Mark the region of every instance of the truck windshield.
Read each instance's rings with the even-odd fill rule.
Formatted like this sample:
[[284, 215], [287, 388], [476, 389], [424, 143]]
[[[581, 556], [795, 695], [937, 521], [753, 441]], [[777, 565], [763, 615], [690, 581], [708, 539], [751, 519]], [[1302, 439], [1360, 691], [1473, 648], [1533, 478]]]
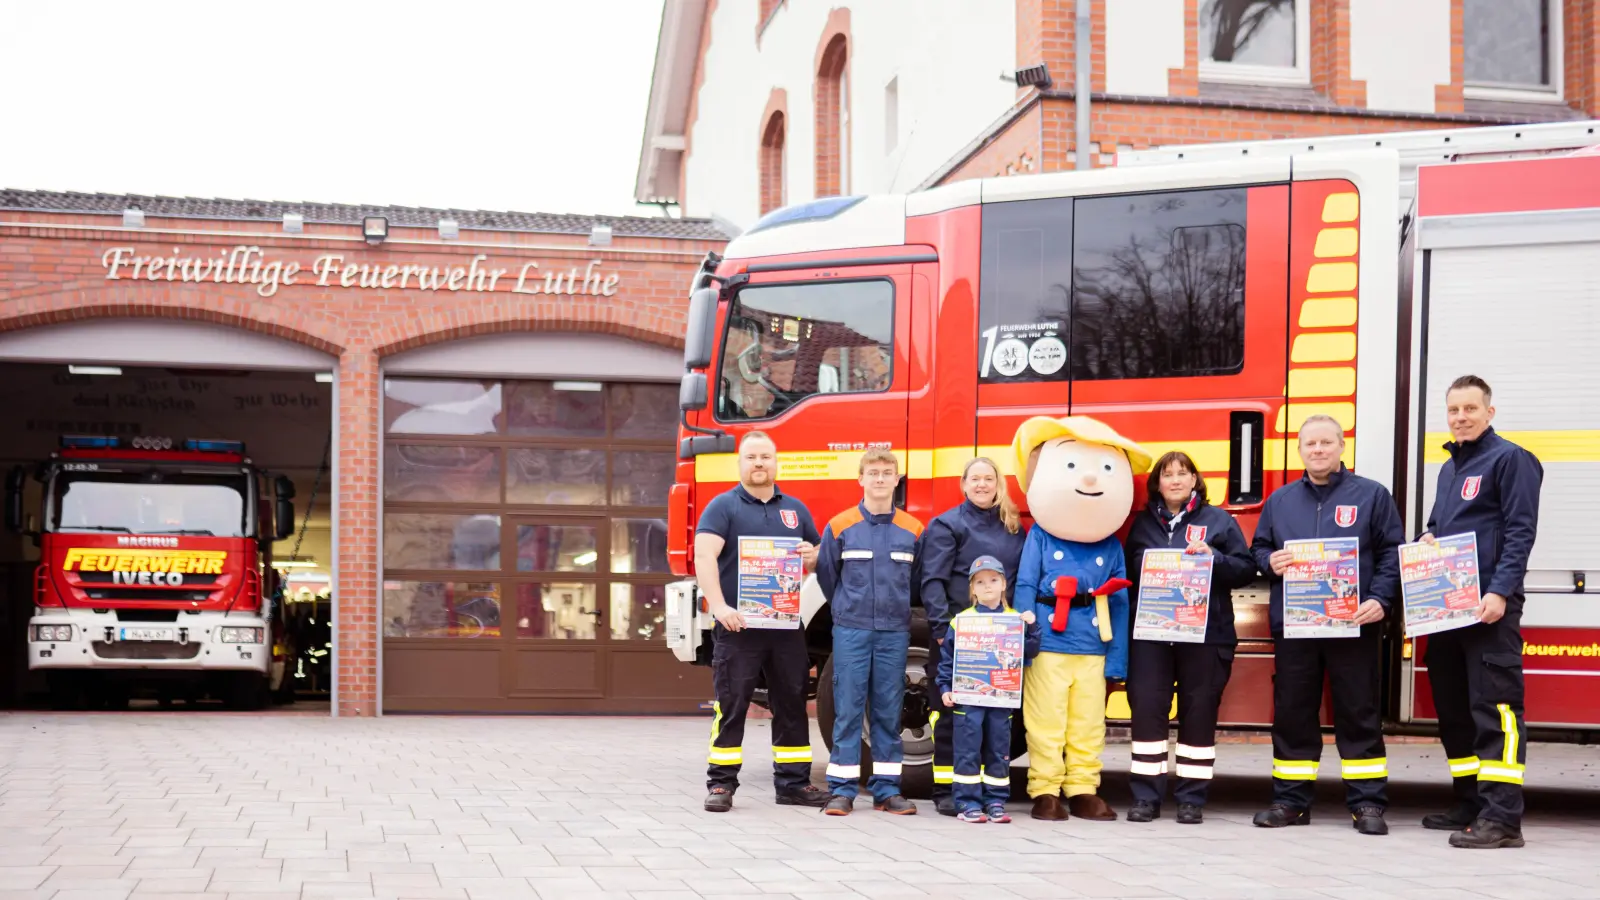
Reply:
[[241, 537], [250, 535], [247, 498], [249, 479], [242, 472], [198, 471], [154, 466], [128, 467], [120, 471], [104, 466], [95, 471], [57, 471], [51, 482], [47, 529], [53, 532], [186, 535]]

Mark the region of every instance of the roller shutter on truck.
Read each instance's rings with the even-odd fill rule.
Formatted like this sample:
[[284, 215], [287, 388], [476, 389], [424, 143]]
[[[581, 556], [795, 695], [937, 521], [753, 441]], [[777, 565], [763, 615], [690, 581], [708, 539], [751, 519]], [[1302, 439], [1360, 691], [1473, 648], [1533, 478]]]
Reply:
[[[1421, 325], [1413, 369], [1418, 410], [1412, 471], [1420, 474], [1405, 512], [1426, 523], [1449, 438], [1444, 395], [1453, 378], [1476, 373], [1492, 385], [1496, 431], [1538, 456], [1544, 470], [1538, 536], [1530, 560], [1523, 625], [1528, 724], [1536, 726], [1600, 728], [1600, 597], [1588, 588], [1587, 577], [1600, 571], [1600, 545], [1594, 523], [1600, 504], [1600, 405], [1594, 398], [1600, 383], [1600, 157], [1566, 157], [1424, 168], [1418, 182], [1416, 320]], [[1422, 646], [1415, 657], [1415, 718], [1433, 719]]]

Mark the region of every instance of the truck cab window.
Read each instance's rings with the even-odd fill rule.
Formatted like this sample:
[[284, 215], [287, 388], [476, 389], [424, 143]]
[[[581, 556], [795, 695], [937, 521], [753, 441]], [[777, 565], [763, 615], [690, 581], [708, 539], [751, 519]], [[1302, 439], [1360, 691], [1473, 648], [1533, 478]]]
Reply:
[[883, 279], [857, 281], [747, 286], [735, 296], [729, 316], [718, 380], [716, 411], [719, 421], [741, 421], [771, 418], [815, 394], [879, 392], [889, 389], [892, 374], [894, 305], [894, 283]]

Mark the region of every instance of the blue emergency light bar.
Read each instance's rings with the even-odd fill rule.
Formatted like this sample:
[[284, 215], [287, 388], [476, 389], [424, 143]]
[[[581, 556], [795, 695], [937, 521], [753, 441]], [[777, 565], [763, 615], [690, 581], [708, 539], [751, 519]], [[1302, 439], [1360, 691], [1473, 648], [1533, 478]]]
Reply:
[[196, 439], [186, 439], [183, 446], [185, 451], [200, 452], [245, 454], [245, 442], [232, 440]]
[[113, 436], [74, 435], [64, 435], [60, 437], [61, 448], [66, 449], [116, 449], [121, 447], [120, 437]]

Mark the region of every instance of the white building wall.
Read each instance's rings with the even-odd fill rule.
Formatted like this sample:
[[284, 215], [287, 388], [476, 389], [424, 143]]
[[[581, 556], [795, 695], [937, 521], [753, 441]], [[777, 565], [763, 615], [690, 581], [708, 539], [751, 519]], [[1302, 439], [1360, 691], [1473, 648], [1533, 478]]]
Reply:
[[[1184, 0], [1106, 0], [1105, 76], [1107, 93], [1149, 96], [1168, 96], [1169, 69], [1183, 68], [1185, 61], [1185, 37]], [[1054, 78], [1068, 87], [1073, 83], [1075, 72], [1052, 73]]]
[[1366, 82], [1366, 102], [1369, 109], [1429, 113], [1436, 112], [1435, 87], [1451, 83], [1450, 0], [1350, 0], [1350, 50], [1351, 78]]
[[[999, 77], [1015, 70], [1015, 0], [923, 0], [909, 17], [906, 5], [873, 0], [850, 5], [850, 193], [884, 193], [910, 190], [980, 134], [1016, 101], [1015, 86]], [[756, 43], [757, 2], [720, 2], [715, 9], [686, 168], [686, 216], [720, 216], [745, 229], [759, 219], [759, 140], [762, 115], [773, 87], [786, 89], [788, 114], [785, 150], [786, 204], [815, 198], [813, 67], [822, 33], [835, 2], [831, 0], [785, 0]], [[894, 149], [887, 148], [885, 90], [892, 78], [898, 80], [898, 126]]]

